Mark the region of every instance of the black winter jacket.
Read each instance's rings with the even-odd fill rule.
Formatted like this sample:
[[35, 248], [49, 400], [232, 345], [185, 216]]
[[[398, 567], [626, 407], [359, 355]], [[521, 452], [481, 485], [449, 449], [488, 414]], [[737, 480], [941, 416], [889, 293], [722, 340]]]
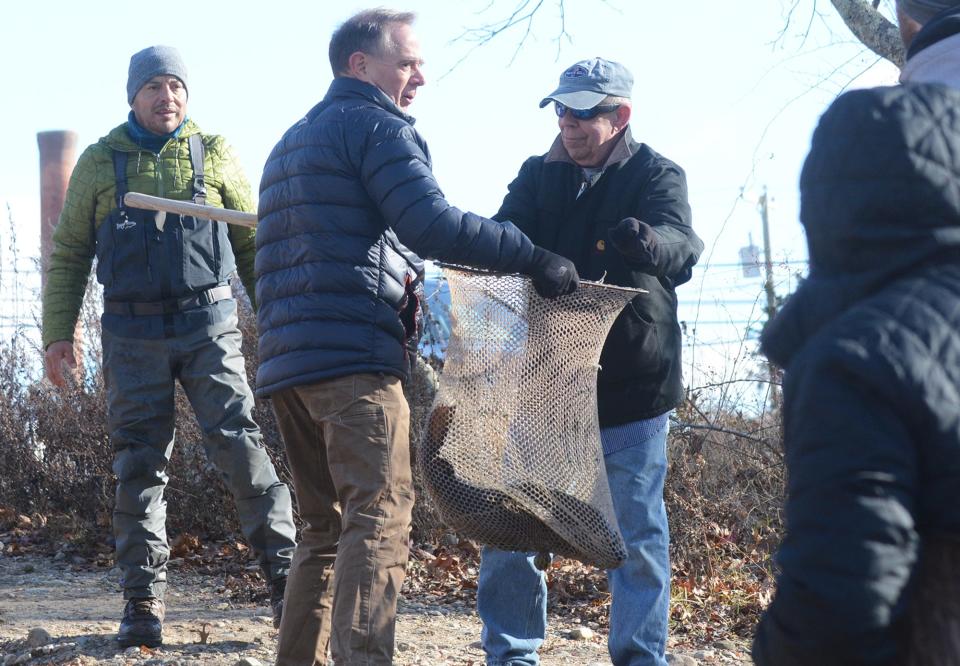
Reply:
[[[601, 428], [657, 416], [675, 407], [682, 400], [681, 333], [677, 319], [677, 299], [675, 287], [689, 280], [703, 245], [692, 229], [684, 170], [646, 145], [633, 141], [628, 128], [599, 179], [578, 197], [584, 171], [569, 158], [558, 138], [549, 153], [526, 160], [494, 219], [512, 221], [537, 244], [572, 260], [581, 278], [620, 286], [637, 287], [650, 291], [634, 298], [613, 324], [602, 351], [598, 379], [598, 409]], [[621, 255], [608, 240], [609, 230], [626, 217], [635, 217], [651, 225], [657, 235], [660, 252], [659, 265], [639, 265]]]
[[417, 333], [406, 329], [400, 314], [409, 304], [409, 286], [423, 271], [420, 256], [508, 272], [524, 271], [532, 257], [533, 245], [514, 225], [501, 225], [448, 204], [433, 176], [427, 144], [412, 126], [413, 121], [376, 87], [352, 78], [336, 78], [322, 101], [285, 133], [267, 160], [260, 187], [256, 261], [260, 367], [257, 376], [257, 394], [262, 397], [284, 388], [356, 373], [381, 372], [406, 378], [405, 339]]
[[936, 84], [910, 84], [900, 87], [858, 91], [840, 96], [822, 117], [801, 175], [801, 215], [810, 248], [811, 273], [763, 334], [763, 351], [786, 370], [784, 392], [785, 449], [788, 478], [785, 538], [777, 557], [781, 569], [776, 594], [756, 633], [753, 654], [758, 665], [904, 664], [914, 580], [932, 541], [960, 539], [960, 257], [960, 92]]

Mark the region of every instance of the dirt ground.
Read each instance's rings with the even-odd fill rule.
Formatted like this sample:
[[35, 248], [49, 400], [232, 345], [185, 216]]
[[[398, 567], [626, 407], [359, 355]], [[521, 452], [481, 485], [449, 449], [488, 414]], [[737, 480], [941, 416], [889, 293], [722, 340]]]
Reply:
[[[216, 664], [255, 666], [274, 663], [276, 640], [268, 606], [231, 600], [225, 580], [177, 566], [170, 568], [163, 647], [153, 650], [142, 648], [119, 649], [114, 638], [123, 604], [117, 569], [98, 568], [85, 561], [36, 555], [0, 556], [0, 666], [52, 664], [88, 665], [97, 664], [160, 666], [196, 666]], [[399, 609], [395, 661], [398, 666], [429, 665], [481, 666], [484, 662], [479, 640], [481, 625], [471, 604], [461, 601], [443, 603], [427, 596], [402, 599]], [[551, 617], [548, 638], [541, 652], [543, 666], [594, 666], [609, 663], [603, 631]], [[671, 664], [747, 664], [746, 645], [726, 642], [711, 646], [671, 646]]]

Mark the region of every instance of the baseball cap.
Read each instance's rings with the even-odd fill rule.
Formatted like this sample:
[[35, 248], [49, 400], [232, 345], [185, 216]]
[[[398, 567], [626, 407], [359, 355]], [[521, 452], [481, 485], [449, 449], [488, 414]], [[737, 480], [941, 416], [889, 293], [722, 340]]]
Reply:
[[589, 109], [600, 103], [608, 96], [613, 96], [630, 98], [632, 93], [633, 77], [626, 67], [616, 62], [597, 57], [577, 62], [560, 74], [559, 85], [550, 95], [541, 100], [539, 107], [544, 107], [552, 101], [556, 101], [572, 109]]

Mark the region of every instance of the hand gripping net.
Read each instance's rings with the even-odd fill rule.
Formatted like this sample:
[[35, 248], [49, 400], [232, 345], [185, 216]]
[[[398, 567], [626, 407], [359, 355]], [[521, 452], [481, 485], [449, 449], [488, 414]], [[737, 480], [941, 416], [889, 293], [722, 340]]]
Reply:
[[641, 291], [582, 281], [575, 294], [551, 300], [538, 297], [529, 279], [445, 267], [451, 298], [452, 332], [435, 401], [417, 456], [426, 490], [445, 523], [467, 537], [506, 550], [550, 552], [609, 569], [620, 565], [627, 555], [613, 509], [603, 461], [596, 404], [596, 383], [599, 358], [606, 335], [622, 308]]

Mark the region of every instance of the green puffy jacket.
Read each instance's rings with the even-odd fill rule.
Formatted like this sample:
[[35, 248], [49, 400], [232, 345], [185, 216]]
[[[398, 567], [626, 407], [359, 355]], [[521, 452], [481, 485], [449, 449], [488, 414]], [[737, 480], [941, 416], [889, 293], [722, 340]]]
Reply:
[[[127, 166], [128, 186], [131, 191], [178, 200], [191, 200], [193, 171], [189, 156], [188, 137], [201, 131], [193, 121], [187, 120], [177, 139], [169, 140], [158, 155], [139, 147], [128, 135], [125, 122], [82, 153], [71, 175], [62, 212], [53, 235], [54, 246], [49, 260], [43, 297], [42, 339], [44, 347], [59, 340], [72, 340], [95, 252], [93, 229], [99, 226], [115, 206], [114, 150], [129, 152]], [[203, 135], [204, 163], [207, 204], [247, 212], [255, 212], [249, 184], [237, 159], [223, 137], [216, 135]], [[254, 302], [255, 279], [254, 275], [255, 229], [229, 225], [229, 235], [239, 275], [250, 298]]]

